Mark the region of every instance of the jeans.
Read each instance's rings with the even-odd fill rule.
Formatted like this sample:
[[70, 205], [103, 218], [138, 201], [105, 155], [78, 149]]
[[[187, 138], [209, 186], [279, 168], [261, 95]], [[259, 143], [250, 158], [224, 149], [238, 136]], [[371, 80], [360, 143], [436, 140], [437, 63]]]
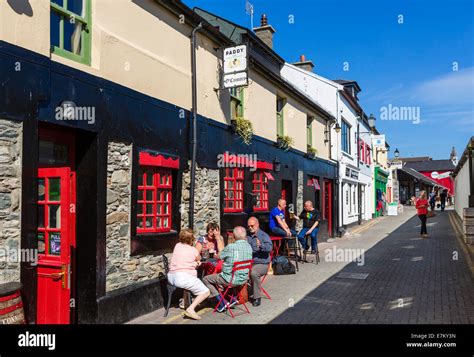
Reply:
[[445, 200], [441, 200], [441, 211], [444, 211], [446, 203], [446, 201]]
[[[274, 227], [271, 231], [273, 236], [287, 237], [287, 234], [285, 230], [279, 227]], [[291, 236], [295, 237], [297, 236], [297, 232], [295, 230], [291, 229], [290, 228]]]
[[[304, 228], [298, 233], [298, 238], [304, 250], [308, 250], [310, 248], [309, 247], [305, 238], [307, 231], [309, 231], [309, 228]], [[311, 233], [310, 235], [311, 239], [311, 249], [312, 251], [316, 251], [317, 245], [317, 236], [319, 229], [320, 228], [315, 228]]]
[[426, 224], [427, 218], [426, 214], [422, 215], [418, 215], [421, 221], [421, 233], [419, 234], [427, 234], [427, 229]]

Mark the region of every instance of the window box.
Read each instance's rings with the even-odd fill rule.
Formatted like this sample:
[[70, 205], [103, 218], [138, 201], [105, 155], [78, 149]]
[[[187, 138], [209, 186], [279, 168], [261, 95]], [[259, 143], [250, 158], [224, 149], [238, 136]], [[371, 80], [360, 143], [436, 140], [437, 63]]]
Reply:
[[253, 136], [253, 128], [252, 123], [248, 120], [241, 117], [237, 117], [237, 118], [231, 120], [231, 128], [233, 132], [240, 136], [242, 140], [246, 145], [250, 145], [251, 144], [251, 140]]
[[318, 153], [317, 149], [314, 148], [310, 146], [307, 146], [307, 150], [306, 157], [311, 159], [315, 159]]
[[286, 151], [290, 149], [290, 148], [294, 143], [294, 139], [289, 136], [277, 136], [276, 146]]

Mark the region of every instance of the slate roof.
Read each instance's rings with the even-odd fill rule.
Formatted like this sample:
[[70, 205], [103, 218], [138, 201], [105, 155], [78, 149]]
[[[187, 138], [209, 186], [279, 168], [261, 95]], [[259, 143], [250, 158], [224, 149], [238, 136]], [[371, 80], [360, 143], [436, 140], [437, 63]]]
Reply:
[[443, 160], [437, 160], [415, 161], [407, 161], [405, 164], [406, 167], [412, 168], [419, 172], [432, 171], [453, 171], [455, 167], [451, 160], [447, 159]]

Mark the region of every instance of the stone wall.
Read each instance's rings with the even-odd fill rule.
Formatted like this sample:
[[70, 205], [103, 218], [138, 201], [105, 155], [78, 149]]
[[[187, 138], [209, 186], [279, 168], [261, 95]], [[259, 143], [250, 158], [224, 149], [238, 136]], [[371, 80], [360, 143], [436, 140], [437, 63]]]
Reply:
[[[206, 234], [206, 227], [209, 222], [213, 221], [220, 224], [220, 194], [219, 173], [219, 169], [212, 169], [196, 167], [195, 203], [194, 216], [194, 229], [197, 235], [200, 236]], [[190, 187], [190, 170], [183, 171], [182, 199], [181, 206], [181, 228], [185, 228], [189, 227], [189, 209]], [[190, 162], [188, 166], [190, 167]]]
[[0, 283], [16, 281], [20, 282], [20, 262], [9, 259], [19, 255], [21, 236], [20, 218], [21, 216], [21, 185], [22, 163], [21, 157], [22, 147], [22, 124], [7, 120], [0, 119]]
[[[304, 175], [303, 171], [298, 171], [297, 193], [296, 197], [296, 201], [295, 214], [298, 214], [303, 211], [304, 204], [303, 200], [304, 200], [303, 194], [304, 184]], [[298, 231], [303, 228], [303, 224], [302, 220], [298, 220], [300, 221], [297, 221], [296, 226], [297, 231]]]
[[151, 279], [158, 278], [159, 274], [163, 269], [161, 256], [145, 255], [130, 256], [131, 243], [130, 238], [131, 180], [132, 158], [132, 145], [116, 142], [110, 142], [108, 148], [107, 179], [107, 218], [106, 279], [106, 291], [108, 292], [139, 282]]

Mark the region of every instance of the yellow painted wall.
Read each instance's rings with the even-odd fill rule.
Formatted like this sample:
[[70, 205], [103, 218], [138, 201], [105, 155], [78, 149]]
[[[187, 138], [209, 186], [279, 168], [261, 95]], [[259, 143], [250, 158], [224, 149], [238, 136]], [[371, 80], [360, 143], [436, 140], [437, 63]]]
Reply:
[[[92, 2], [91, 65], [87, 66], [54, 54], [51, 55], [53, 60], [99, 77], [107, 79], [135, 90], [171, 103], [186, 109], [191, 109], [191, 68], [190, 35], [193, 28], [181, 22], [179, 17], [160, 6], [152, 0], [101, 0]], [[284, 111], [285, 133], [295, 139], [294, 147], [302, 151], [306, 151], [306, 114], [314, 115], [289, 93], [280, 92], [272, 83], [252, 69], [249, 72], [250, 83], [244, 92], [244, 116], [252, 121], [255, 134], [271, 140], [276, 140], [276, 93], [287, 99]], [[50, 4], [49, 0], [29, 0], [14, 6], [15, 2], [0, 1], [0, 39], [50, 57]], [[218, 53], [215, 49], [218, 45], [201, 33], [198, 33], [197, 63], [198, 69], [198, 113], [223, 123], [230, 124], [230, 97], [228, 91], [214, 91], [219, 85], [218, 73], [219, 65]], [[324, 143], [324, 121], [319, 119], [313, 122], [313, 145], [318, 151], [318, 156], [328, 158], [328, 145]]]

